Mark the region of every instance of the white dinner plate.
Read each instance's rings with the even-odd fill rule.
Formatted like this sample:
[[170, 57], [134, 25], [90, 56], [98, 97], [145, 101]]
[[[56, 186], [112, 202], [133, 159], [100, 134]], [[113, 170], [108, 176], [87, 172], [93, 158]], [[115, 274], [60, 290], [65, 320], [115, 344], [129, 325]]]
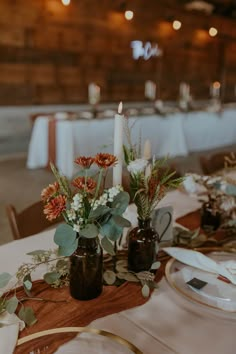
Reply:
[[[236, 286], [228, 282], [224, 279], [216, 274], [207, 272], [182, 263], [172, 258], [171, 258], [167, 264], [166, 269], [166, 276], [167, 280], [173, 289], [181, 295], [193, 302], [233, 315], [229, 317], [236, 318]], [[232, 253], [215, 252], [207, 255], [216, 261], [221, 262], [232, 260], [236, 261], [236, 255]], [[187, 283], [194, 278], [207, 283], [200, 289], [193, 287]]]

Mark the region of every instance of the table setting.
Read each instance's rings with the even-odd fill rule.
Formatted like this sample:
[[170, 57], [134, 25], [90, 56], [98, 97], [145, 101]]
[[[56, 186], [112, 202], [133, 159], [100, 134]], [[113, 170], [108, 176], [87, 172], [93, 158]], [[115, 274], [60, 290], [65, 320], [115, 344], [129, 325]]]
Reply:
[[[219, 226], [213, 229], [205, 228], [202, 222], [203, 195], [218, 201], [218, 194], [235, 198], [235, 188], [218, 177], [192, 175], [187, 177], [175, 177], [176, 171], [170, 171], [167, 157], [159, 158], [153, 155], [151, 142], [146, 140], [144, 151], [141, 144], [133, 143], [132, 132], [122, 113], [122, 104], [120, 104], [114, 122], [114, 154], [99, 152], [95, 155], [77, 156], [74, 162], [77, 172], [73, 179], [68, 179], [51, 161], [50, 165], [55, 181], [41, 191], [45, 217], [50, 221], [62, 216], [65, 221], [54, 229], [0, 246], [0, 292], [0, 343], [0, 353], [77, 353], [81, 352], [166, 354], [177, 353], [233, 354], [235, 344], [236, 314], [236, 285], [235, 235], [228, 237], [228, 230]], [[129, 175], [128, 191], [123, 191], [122, 178], [124, 163]], [[113, 172], [112, 186], [106, 187], [105, 181], [110, 168]], [[220, 338], [216, 338], [216, 333], [221, 333]]]

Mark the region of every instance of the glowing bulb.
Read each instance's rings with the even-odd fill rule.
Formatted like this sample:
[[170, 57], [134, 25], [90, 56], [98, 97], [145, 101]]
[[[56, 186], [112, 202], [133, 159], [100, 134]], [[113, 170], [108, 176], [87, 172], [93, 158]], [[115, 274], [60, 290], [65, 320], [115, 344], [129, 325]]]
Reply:
[[176, 20], [172, 22], [174, 23], [172, 25], [174, 30], [179, 30], [181, 28], [182, 24], [180, 21]]
[[133, 11], [128, 10], [126, 11], [125, 12], [125, 18], [128, 20], [132, 20], [134, 15]]
[[70, 4], [70, 0], [61, 0], [63, 5], [66, 6], [68, 6]]
[[218, 31], [216, 28], [212, 27], [209, 29], [209, 34], [211, 37], [215, 37], [217, 35]]

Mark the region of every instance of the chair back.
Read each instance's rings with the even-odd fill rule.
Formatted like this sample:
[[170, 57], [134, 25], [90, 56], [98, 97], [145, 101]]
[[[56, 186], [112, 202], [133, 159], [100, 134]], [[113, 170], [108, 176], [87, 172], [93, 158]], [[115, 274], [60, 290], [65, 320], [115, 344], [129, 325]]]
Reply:
[[43, 231], [44, 230], [51, 227], [56, 224], [63, 221], [63, 218], [59, 218], [53, 221], [47, 220], [45, 215], [43, 212], [43, 201], [38, 201], [18, 213], [13, 205], [10, 204], [6, 206], [6, 211], [12, 233], [15, 240], [30, 236]]
[[224, 168], [225, 166], [225, 157], [230, 157], [232, 156], [232, 152], [226, 151], [224, 152], [219, 152], [212, 155], [208, 157], [201, 155], [199, 158], [200, 165], [203, 173], [206, 175], [210, 175]]

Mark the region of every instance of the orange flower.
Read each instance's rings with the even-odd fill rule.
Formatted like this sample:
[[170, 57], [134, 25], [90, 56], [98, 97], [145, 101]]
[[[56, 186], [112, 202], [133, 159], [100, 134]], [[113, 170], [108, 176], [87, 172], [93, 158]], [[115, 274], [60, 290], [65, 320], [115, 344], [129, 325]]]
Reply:
[[52, 183], [54, 184], [49, 184], [48, 187], [44, 188], [41, 193], [41, 197], [44, 202], [46, 202], [51, 198], [55, 196], [55, 195], [59, 190], [59, 183], [57, 182]]
[[105, 168], [105, 169], [112, 166], [116, 164], [117, 160], [116, 156], [113, 155], [108, 153], [98, 153], [95, 157], [95, 163], [101, 168]]
[[85, 190], [87, 192], [92, 192], [96, 186], [96, 181], [89, 177], [88, 177], [85, 182], [85, 177], [78, 177], [72, 181], [72, 185], [77, 188], [83, 190]]
[[77, 158], [76, 158], [74, 162], [82, 167], [86, 169], [89, 169], [92, 164], [94, 163], [94, 158], [92, 157], [88, 157], [82, 156]]
[[44, 213], [49, 221], [51, 221], [55, 219], [60, 216], [63, 211], [66, 210], [66, 197], [62, 195], [60, 195], [50, 200], [44, 207]]

